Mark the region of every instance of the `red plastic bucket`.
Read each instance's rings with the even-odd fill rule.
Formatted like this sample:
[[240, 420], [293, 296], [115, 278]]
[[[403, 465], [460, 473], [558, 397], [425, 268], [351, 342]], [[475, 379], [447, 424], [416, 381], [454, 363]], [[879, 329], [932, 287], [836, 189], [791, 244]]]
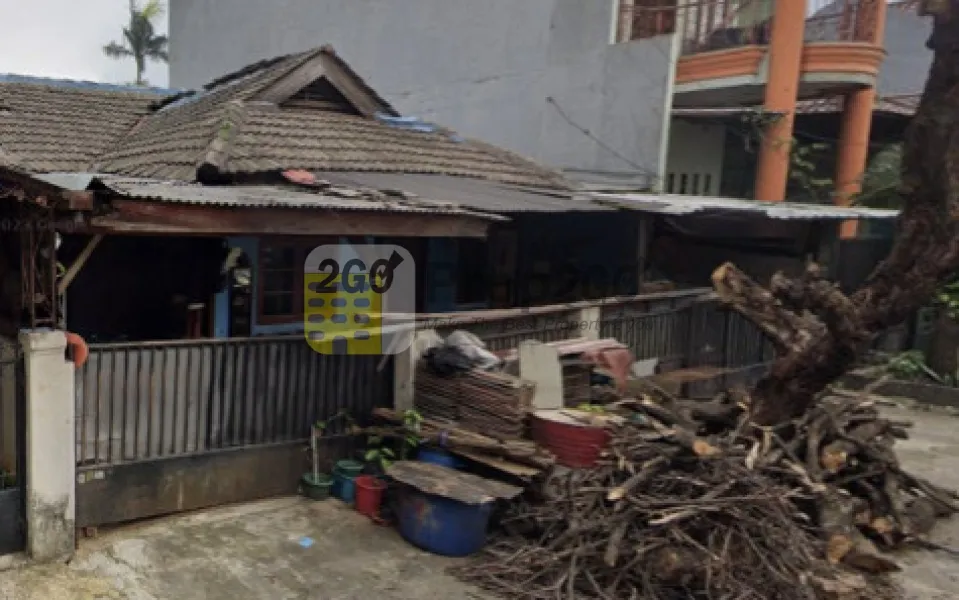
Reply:
[[535, 413], [532, 420], [532, 435], [536, 442], [553, 453], [560, 464], [572, 468], [584, 468], [593, 466], [609, 442], [610, 436], [604, 427], [580, 423], [558, 411], [543, 410]]
[[387, 486], [384, 482], [374, 476], [366, 475], [360, 475], [354, 479], [355, 489], [355, 506], [357, 511], [364, 515], [372, 518], [378, 515], [384, 492]]

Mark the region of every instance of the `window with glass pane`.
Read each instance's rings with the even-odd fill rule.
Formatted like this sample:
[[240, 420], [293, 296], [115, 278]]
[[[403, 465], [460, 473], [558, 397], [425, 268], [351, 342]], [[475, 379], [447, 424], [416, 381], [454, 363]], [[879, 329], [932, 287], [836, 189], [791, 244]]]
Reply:
[[290, 316], [296, 312], [296, 292], [298, 282], [302, 276], [302, 270], [297, 263], [297, 250], [295, 246], [289, 245], [275, 245], [265, 244], [261, 249], [261, 261], [260, 272], [262, 279], [260, 313], [264, 316]]

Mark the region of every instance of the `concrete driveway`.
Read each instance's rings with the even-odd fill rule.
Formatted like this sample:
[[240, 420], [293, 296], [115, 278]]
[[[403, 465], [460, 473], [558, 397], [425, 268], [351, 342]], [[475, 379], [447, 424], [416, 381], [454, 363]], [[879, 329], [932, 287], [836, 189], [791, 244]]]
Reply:
[[33, 600], [128, 600], [250, 600], [337, 599], [420, 600], [477, 599], [486, 597], [445, 574], [445, 569], [452, 561], [418, 551], [404, 542], [392, 529], [377, 526], [335, 500], [318, 503], [296, 498], [285, 498], [158, 520], [105, 533], [95, 540], [83, 540], [79, 555], [68, 565], [33, 567], [0, 573], [0, 599]]
[[[334, 500], [318, 503], [296, 498], [287, 498], [157, 520], [104, 533], [96, 540], [84, 540], [78, 555], [69, 565], [32, 567], [0, 573], [0, 600], [195, 600], [291, 600], [295, 599], [462, 600], [490, 598], [444, 574], [453, 561], [424, 553], [406, 544], [392, 529], [379, 527]], [[901, 443], [898, 453], [907, 467], [946, 486], [959, 489], [959, 418], [948, 414], [897, 408], [889, 410], [890, 416], [914, 421], [913, 439]], [[918, 600], [951, 600], [959, 597], [959, 558], [943, 552], [909, 551], [896, 558], [905, 566], [900, 578], [907, 598]], [[942, 522], [934, 533], [933, 541], [959, 548], [959, 519]]]

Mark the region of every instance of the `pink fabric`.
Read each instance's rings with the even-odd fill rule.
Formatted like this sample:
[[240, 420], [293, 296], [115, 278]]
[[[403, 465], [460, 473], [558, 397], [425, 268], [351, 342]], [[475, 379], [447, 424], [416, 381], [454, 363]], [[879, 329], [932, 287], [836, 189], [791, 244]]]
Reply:
[[596, 366], [609, 372], [613, 378], [619, 391], [624, 391], [629, 373], [629, 369], [634, 361], [631, 352], [626, 348], [599, 348], [584, 351], [581, 356], [582, 359], [590, 362]]

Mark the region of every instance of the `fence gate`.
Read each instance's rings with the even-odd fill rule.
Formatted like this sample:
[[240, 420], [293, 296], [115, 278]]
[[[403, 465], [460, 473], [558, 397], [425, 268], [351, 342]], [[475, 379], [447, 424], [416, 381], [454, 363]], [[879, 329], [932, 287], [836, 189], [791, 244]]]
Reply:
[[[331, 356], [314, 353], [301, 336], [287, 336], [90, 345], [89, 359], [77, 373], [77, 527], [89, 527], [294, 493], [307, 464], [310, 425], [344, 411], [362, 421], [374, 407], [392, 405], [392, 358], [377, 356]], [[343, 458], [354, 451], [354, 440], [339, 423], [323, 434], [323, 460]]]
[[18, 341], [0, 341], [0, 554], [7, 554], [21, 551], [25, 548], [26, 536], [25, 505], [26, 455], [25, 435], [26, 419], [23, 359]]

